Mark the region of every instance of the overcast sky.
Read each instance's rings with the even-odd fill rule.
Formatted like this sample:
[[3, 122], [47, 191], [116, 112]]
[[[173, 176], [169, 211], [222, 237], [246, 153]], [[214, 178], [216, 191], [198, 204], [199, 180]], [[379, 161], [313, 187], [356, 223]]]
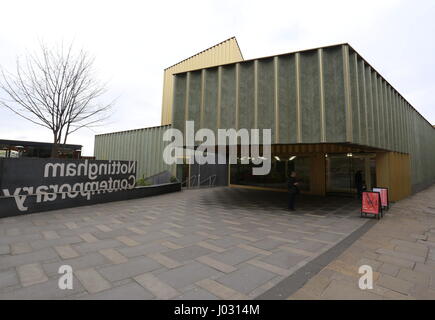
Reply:
[[[163, 78], [163, 69], [232, 36], [236, 36], [245, 59], [271, 55], [344, 42], [348, 42], [376, 69], [431, 123], [435, 124], [435, 40], [435, 0], [407, 1], [403, 0], [325, 1], [224, 0], [180, 1], [107, 1], [83, 1], [1, 0], [0, 23], [0, 65], [8, 70], [13, 70], [16, 57], [37, 49], [39, 38], [49, 43], [74, 41], [76, 47], [82, 47], [96, 57], [95, 65], [99, 79], [109, 82], [109, 92], [103, 100], [118, 97], [110, 123], [92, 130], [84, 129], [69, 137], [68, 143], [85, 145], [83, 155], [93, 155], [94, 134], [160, 125]], [[14, 115], [7, 109], [0, 107], [0, 139], [10, 139], [40, 141], [52, 141], [50, 132]]]

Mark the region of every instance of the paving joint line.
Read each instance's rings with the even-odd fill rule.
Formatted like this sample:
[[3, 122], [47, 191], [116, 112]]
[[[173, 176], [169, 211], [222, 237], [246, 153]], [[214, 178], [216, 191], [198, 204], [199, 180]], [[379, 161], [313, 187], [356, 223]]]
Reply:
[[273, 287], [253, 299], [255, 300], [285, 300], [301, 288], [313, 277], [331, 262], [340, 255], [377, 223], [379, 220], [369, 219], [361, 226], [345, 238], [329, 249], [315, 258], [286, 278]]

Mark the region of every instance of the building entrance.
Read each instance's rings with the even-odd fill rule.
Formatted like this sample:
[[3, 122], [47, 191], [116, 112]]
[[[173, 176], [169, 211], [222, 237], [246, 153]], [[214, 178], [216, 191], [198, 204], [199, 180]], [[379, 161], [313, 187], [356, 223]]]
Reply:
[[366, 154], [349, 153], [345, 154], [326, 154], [326, 178], [327, 184], [326, 189], [327, 193], [356, 193], [355, 180], [355, 174], [359, 171], [361, 171], [365, 188], [368, 190], [376, 186], [376, 165], [375, 154]]

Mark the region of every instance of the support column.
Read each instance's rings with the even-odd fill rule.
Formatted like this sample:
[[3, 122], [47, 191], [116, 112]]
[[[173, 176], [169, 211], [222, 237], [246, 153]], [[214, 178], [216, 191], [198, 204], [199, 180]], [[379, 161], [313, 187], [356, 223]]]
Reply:
[[370, 162], [370, 158], [364, 158], [364, 165], [365, 171], [364, 176], [365, 174], [365, 181], [367, 189], [367, 191], [371, 191], [374, 186], [372, 184], [371, 177]]
[[324, 153], [319, 153], [314, 155], [311, 159], [310, 182], [310, 187], [311, 185], [310, 192], [311, 194], [325, 196], [326, 194], [326, 162]]

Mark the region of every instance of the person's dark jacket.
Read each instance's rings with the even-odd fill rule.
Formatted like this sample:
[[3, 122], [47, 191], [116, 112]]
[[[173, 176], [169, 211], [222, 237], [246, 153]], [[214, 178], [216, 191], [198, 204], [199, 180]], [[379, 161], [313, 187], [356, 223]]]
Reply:
[[294, 184], [298, 182], [295, 177], [290, 177], [288, 180], [288, 189], [289, 193], [296, 194], [300, 193], [299, 192], [299, 189], [297, 185]]
[[362, 189], [363, 185], [363, 180], [362, 173], [358, 171], [355, 175], [354, 179], [355, 187], [358, 189]]

